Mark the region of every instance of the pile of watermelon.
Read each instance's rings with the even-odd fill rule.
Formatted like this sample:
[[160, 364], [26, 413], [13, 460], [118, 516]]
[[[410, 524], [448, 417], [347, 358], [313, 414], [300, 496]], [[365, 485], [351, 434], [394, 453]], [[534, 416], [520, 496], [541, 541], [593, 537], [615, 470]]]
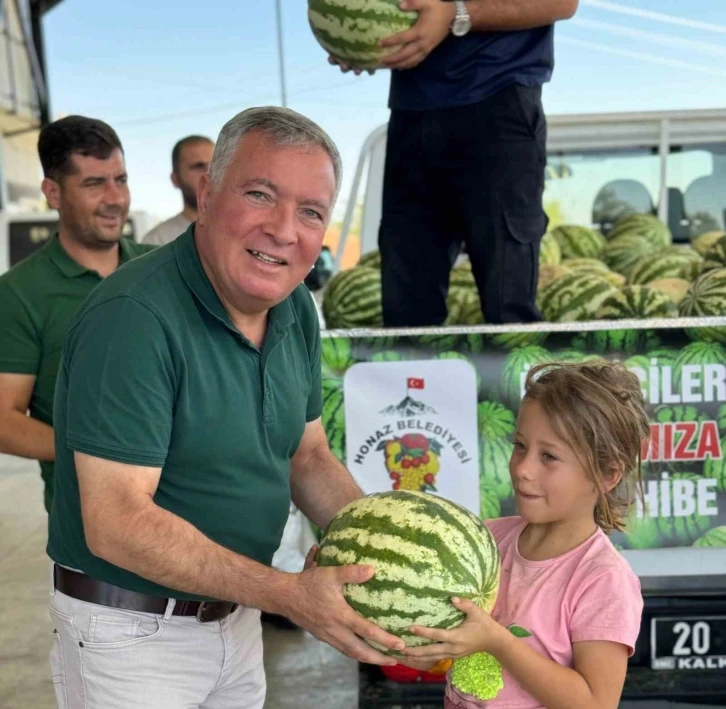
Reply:
[[[620, 219], [606, 236], [588, 227], [571, 225], [558, 226], [543, 236], [540, 251], [540, 268], [537, 302], [545, 321], [558, 322], [709, 316], [726, 314], [726, 232], [710, 232], [696, 237], [687, 245], [674, 245], [669, 228], [652, 214], [633, 214]], [[324, 294], [323, 309], [327, 327], [331, 329], [382, 327], [380, 253], [372, 252], [363, 256], [356, 267], [339, 273], [330, 282]], [[470, 326], [484, 323], [480, 299], [469, 262], [465, 260], [452, 269], [447, 301], [448, 311], [446, 326]], [[710, 334], [714, 341], [726, 342], [726, 328], [713, 328]]]

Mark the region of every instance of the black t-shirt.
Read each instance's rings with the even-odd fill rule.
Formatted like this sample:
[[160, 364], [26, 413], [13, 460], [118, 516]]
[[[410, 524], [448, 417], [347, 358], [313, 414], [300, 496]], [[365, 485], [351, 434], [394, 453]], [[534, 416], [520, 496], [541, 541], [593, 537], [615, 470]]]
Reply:
[[461, 38], [449, 36], [419, 65], [413, 69], [392, 71], [389, 105], [392, 110], [431, 110], [461, 106], [477, 103], [507, 86], [516, 83], [527, 86], [540, 86], [551, 79], [554, 63], [554, 25], [529, 30], [502, 32], [473, 32]]

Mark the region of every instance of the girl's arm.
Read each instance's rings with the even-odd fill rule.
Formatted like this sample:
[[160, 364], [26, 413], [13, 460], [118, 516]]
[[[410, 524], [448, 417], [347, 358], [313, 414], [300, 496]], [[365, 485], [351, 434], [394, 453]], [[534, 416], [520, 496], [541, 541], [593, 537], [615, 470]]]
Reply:
[[627, 645], [612, 641], [585, 641], [573, 643], [573, 668], [565, 667], [545, 657], [496, 621], [487, 613], [468, 600], [455, 598], [452, 603], [467, 615], [466, 621], [454, 630], [441, 630], [411, 626], [414, 634], [433, 640], [433, 644], [404, 650], [408, 661], [423, 662], [437, 661], [448, 657], [456, 659], [484, 651], [493, 655], [524, 689], [548, 709], [617, 709], [626, 673], [629, 649]]
[[627, 669], [628, 649], [624, 644], [607, 641], [577, 642], [573, 644], [573, 668], [564, 667], [547, 658], [513, 635], [505, 633], [491, 652], [528, 693], [549, 709], [618, 709]]

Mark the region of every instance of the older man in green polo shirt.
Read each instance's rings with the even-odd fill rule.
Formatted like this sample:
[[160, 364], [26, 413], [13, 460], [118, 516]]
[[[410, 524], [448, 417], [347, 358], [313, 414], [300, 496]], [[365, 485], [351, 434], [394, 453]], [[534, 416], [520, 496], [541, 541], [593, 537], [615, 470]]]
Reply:
[[102, 121], [79, 116], [69, 116], [45, 127], [40, 133], [38, 151], [44, 174], [42, 189], [50, 206], [59, 212], [59, 232], [41, 249], [0, 277], [0, 452], [38, 460], [45, 487], [43, 500], [49, 512], [53, 496], [53, 462], [55, 457], [52, 408], [54, 391], [63, 340], [71, 318], [92, 290], [121, 264], [154, 248], [120, 237], [128, 215], [130, 198], [122, 144], [114, 130]]
[[366, 581], [374, 573], [370, 567], [311, 568], [294, 575], [269, 567], [287, 519], [290, 499], [320, 528], [362, 491], [329, 450], [321, 421], [320, 332], [313, 299], [302, 283], [318, 256], [340, 182], [341, 160], [333, 141], [315, 124], [289, 109], [261, 108], [245, 111], [228, 122], [219, 136], [209, 174], [199, 186], [199, 220], [175, 241], [119, 271], [97, 288], [72, 322], [65, 342], [55, 404], [56, 440], [56, 492], [47, 551], [55, 562], [51, 611], [58, 633], [51, 659], [60, 705], [73, 709], [187, 709], [262, 709], [265, 691], [259, 610], [283, 615], [354, 658], [383, 665], [396, 662], [368, 646], [361, 637], [398, 649], [403, 643], [362, 618], [343, 600], [342, 585]]

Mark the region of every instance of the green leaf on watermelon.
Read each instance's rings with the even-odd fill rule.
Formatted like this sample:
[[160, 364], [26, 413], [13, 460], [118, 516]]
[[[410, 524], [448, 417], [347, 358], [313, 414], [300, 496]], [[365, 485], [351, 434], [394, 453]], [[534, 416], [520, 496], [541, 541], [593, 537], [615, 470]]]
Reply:
[[425, 453], [425, 450], [421, 448], [413, 448], [409, 450], [409, 455], [414, 458], [418, 458], [422, 457]]
[[440, 455], [443, 446], [442, 446], [440, 442], [436, 440], [432, 440], [430, 443], [430, 450], [434, 452], [435, 454]]
[[395, 455], [395, 462], [399, 462], [403, 459], [404, 455], [404, 454], [402, 451]]
[[388, 442], [384, 440], [379, 443], [376, 449], [376, 451], [384, 450]]

